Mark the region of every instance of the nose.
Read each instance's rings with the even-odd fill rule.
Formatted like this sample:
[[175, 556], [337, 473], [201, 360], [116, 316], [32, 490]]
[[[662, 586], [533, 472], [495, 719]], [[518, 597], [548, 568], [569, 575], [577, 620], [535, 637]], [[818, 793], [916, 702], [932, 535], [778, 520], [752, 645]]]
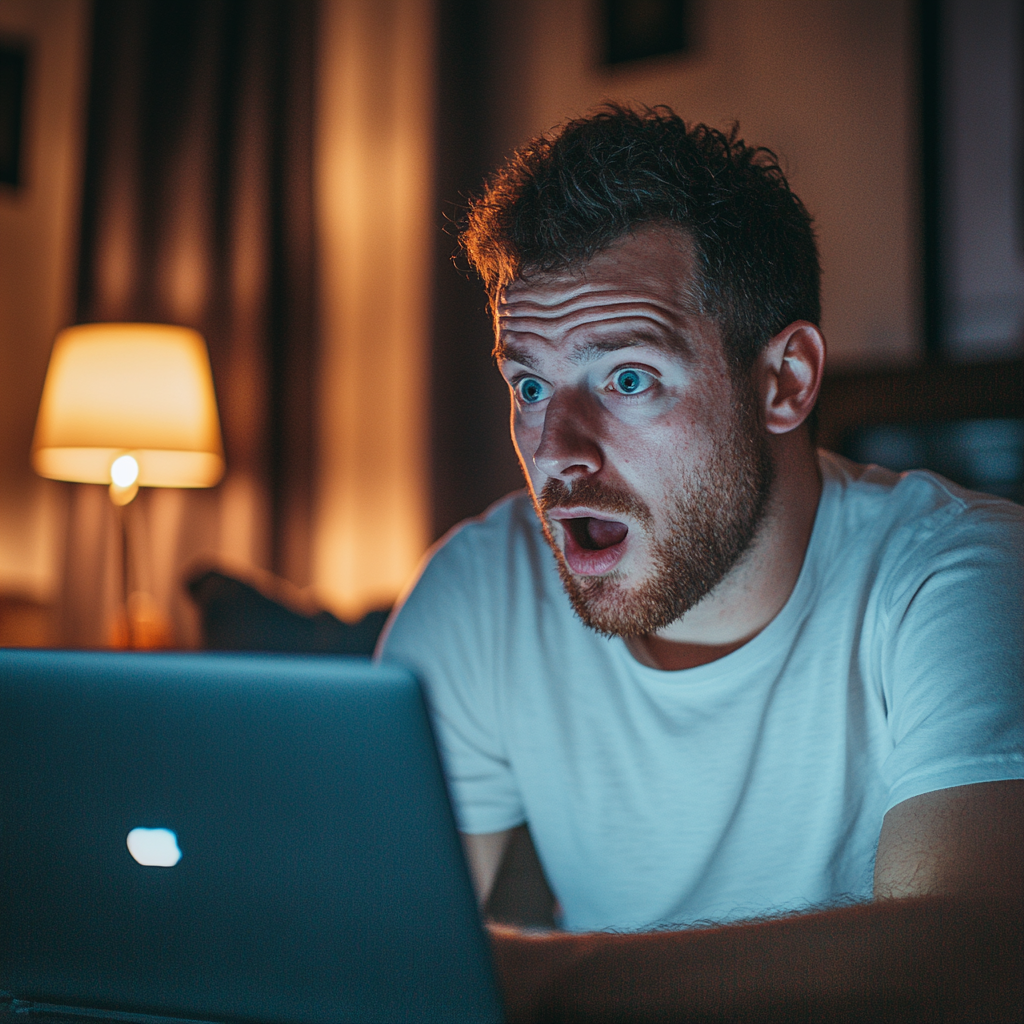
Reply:
[[597, 473], [602, 467], [603, 457], [593, 410], [585, 395], [571, 389], [558, 389], [549, 400], [540, 441], [533, 455], [534, 465], [548, 477], [556, 477], [566, 481]]

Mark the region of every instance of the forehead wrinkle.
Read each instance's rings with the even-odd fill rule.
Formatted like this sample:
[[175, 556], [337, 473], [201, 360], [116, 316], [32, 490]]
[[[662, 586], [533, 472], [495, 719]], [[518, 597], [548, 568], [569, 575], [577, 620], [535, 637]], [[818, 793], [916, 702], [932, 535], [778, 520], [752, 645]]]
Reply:
[[499, 320], [527, 317], [543, 320], [560, 319], [584, 309], [605, 309], [625, 305], [644, 305], [660, 309], [670, 310], [676, 305], [682, 313], [689, 311], [691, 306], [688, 295], [668, 295], [661, 297], [651, 294], [641, 297], [627, 285], [585, 285], [566, 294], [556, 290], [549, 301], [545, 301], [541, 289], [533, 289], [528, 296], [510, 297], [507, 291], [497, 304], [496, 314]]
[[[644, 322], [674, 333], [682, 328], [682, 320], [686, 315], [683, 310], [674, 310], [666, 303], [632, 297], [617, 302], [596, 305], [591, 301], [555, 313], [539, 314], [525, 311], [499, 314], [496, 325], [499, 336], [507, 333], [544, 335], [551, 333], [553, 328], [560, 335], [568, 337], [578, 330], [590, 327], [599, 331], [604, 327], [623, 333], [626, 329], [617, 322], [625, 320]], [[659, 332], [653, 329], [640, 327], [635, 329], [654, 339]]]
[[[536, 283], [521, 278], [514, 281], [503, 290], [498, 302], [499, 310], [512, 306], [529, 306], [541, 309], [550, 308], [556, 309], [560, 306], [570, 304], [581, 297], [623, 290], [620, 284], [590, 282], [583, 276], [575, 275], [571, 277], [554, 277]], [[516, 292], [526, 290], [528, 294], [519, 296]]]
[[[575, 364], [586, 362], [608, 352], [643, 346], [655, 348], [673, 355], [688, 354], [692, 350], [685, 324], [672, 316], [656, 316], [649, 307], [639, 313], [635, 308], [615, 310], [610, 316], [608, 309], [588, 308], [585, 315], [573, 317], [558, 333], [561, 340], [569, 343], [568, 358]], [[545, 329], [548, 325], [531, 317], [508, 317], [500, 324], [493, 353], [496, 359], [511, 359], [533, 368], [527, 349], [512, 340], [518, 336], [534, 338], [548, 348], [561, 347], [560, 340], [546, 336]], [[583, 337], [572, 339], [582, 333]]]
[[[504, 288], [492, 308], [496, 338], [493, 354], [498, 359], [512, 359], [534, 368], [528, 357], [535, 341], [548, 348], [571, 343], [577, 331], [587, 336], [570, 358], [581, 363], [601, 352], [647, 344], [678, 355], [692, 355], [691, 320], [706, 318], [692, 272], [627, 275], [614, 280], [600, 279], [604, 274], [618, 274], [618, 267], [600, 268], [600, 273], [589, 274], [602, 261], [600, 257], [575, 273], [521, 277]], [[593, 345], [594, 337], [611, 333], [615, 339]], [[528, 341], [525, 348], [512, 342], [517, 335]], [[632, 319], [642, 324], [631, 329], [621, 322]]]

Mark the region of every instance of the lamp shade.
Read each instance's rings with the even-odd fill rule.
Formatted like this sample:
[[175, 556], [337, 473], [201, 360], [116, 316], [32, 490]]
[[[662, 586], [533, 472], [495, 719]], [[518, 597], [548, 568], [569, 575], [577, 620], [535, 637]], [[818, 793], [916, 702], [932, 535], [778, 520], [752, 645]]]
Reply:
[[138, 485], [154, 487], [209, 487], [219, 482], [224, 470], [223, 448], [209, 359], [202, 335], [191, 329], [168, 325], [129, 323], [99, 323], [74, 326], [59, 333], [54, 344], [45, 381], [32, 447], [32, 464], [38, 473], [47, 478], [110, 485], [113, 460], [129, 453], [138, 463]]

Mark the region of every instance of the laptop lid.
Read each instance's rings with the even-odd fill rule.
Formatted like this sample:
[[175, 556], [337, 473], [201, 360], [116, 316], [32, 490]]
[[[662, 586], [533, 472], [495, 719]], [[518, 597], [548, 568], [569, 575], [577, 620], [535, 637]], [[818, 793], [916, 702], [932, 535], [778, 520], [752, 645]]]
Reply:
[[498, 1021], [501, 1017], [489, 957], [420, 689], [406, 670], [361, 659], [224, 654], [128, 654], [0, 650], [0, 988], [17, 999], [55, 1006], [193, 1019], [280, 1022]]

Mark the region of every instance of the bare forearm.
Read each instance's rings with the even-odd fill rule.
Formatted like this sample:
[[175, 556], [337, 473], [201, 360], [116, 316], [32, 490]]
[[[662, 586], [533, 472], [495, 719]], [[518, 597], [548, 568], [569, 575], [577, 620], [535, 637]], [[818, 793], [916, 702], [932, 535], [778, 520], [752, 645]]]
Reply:
[[531, 936], [498, 927], [492, 933], [510, 1021], [646, 1021], [802, 1019], [969, 1020], [1022, 1020], [1024, 964], [1020, 907], [933, 897], [886, 902], [767, 922], [694, 931], [615, 934]]

